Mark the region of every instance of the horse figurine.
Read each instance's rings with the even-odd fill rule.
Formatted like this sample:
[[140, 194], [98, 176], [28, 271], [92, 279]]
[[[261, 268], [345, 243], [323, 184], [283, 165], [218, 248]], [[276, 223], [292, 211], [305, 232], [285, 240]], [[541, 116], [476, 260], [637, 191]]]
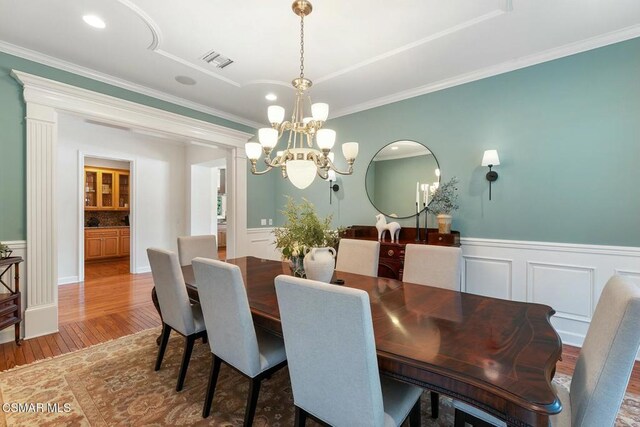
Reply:
[[388, 230], [390, 233], [391, 241], [395, 242], [399, 241], [399, 235], [401, 228], [400, 224], [396, 222], [387, 223], [385, 216], [382, 214], [378, 214], [376, 217], [376, 227], [378, 231], [378, 240], [382, 242], [385, 232]]

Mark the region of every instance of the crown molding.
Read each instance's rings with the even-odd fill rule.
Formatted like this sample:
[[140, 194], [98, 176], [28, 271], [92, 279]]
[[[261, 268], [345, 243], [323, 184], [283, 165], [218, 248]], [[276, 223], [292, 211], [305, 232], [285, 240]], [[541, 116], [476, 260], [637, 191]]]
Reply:
[[348, 107], [343, 108], [333, 112], [332, 118], [340, 117], [408, 99], [430, 93], [494, 76], [587, 51], [613, 44], [640, 37], [640, 24], [566, 45], [539, 53], [510, 61], [437, 82], [378, 98]]
[[254, 128], [258, 128], [263, 127], [263, 124], [201, 104], [141, 85], [84, 67], [31, 50], [2, 41], [0, 41], [0, 51], [12, 55], [71, 73], [94, 80], [164, 101], [197, 111], [215, 116]]
[[194, 140], [243, 148], [248, 139], [255, 135], [241, 131], [126, 100], [59, 82], [13, 69], [10, 74], [24, 86], [23, 96], [26, 102], [34, 105], [27, 108], [27, 117], [36, 118], [33, 114], [40, 114], [37, 118], [41, 120], [46, 119], [55, 122], [56, 118], [42, 115], [50, 109], [38, 109], [34, 106], [45, 106], [109, 124], [156, 131], [169, 135]]

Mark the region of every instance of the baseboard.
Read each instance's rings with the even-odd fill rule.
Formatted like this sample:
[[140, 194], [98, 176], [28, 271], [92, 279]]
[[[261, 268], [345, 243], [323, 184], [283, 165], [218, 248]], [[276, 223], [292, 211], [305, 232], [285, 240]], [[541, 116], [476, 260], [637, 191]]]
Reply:
[[151, 271], [151, 270], [150, 266], [145, 266], [147, 267], [142, 267], [136, 268], [135, 273], [136, 274], [150, 273]]
[[74, 284], [79, 282], [79, 277], [77, 276], [69, 276], [67, 277], [62, 277], [58, 279], [58, 286], [70, 284]]
[[24, 319], [22, 324], [24, 329], [24, 338], [27, 339], [33, 338], [54, 333], [58, 331], [58, 308], [57, 304], [50, 304], [28, 308], [24, 311]]

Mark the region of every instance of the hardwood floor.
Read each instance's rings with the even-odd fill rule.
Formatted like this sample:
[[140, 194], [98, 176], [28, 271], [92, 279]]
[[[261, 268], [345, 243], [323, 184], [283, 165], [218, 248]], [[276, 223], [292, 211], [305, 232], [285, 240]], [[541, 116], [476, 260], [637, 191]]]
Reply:
[[0, 345], [0, 371], [38, 360], [59, 355], [151, 328], [161, 325], [160, 319], [151, 301], [150, 296], [153, 282], [150, 274], [130, 275], [128, 260], [113, 261], [87, 264], [85, 268], [85, 282], [60, 286], [58, 295], [59, 305], [59, 333], [26, 340], [18, 347], [13, 341]]
[[[150, 296], [153, 283], [150, 273], [134, 275], [129, 274], [129, 260], [122, 260], [89, 264], [85, 268], [85, 283], [66, 285], [59, 287], [59, 332], [54, 334], [27, 340], [19, 348], [13, 341], [0, 345], [0, 371], [38, 360], [66, 353], [161, 325], [160, 319], [152, 304]], [[557, 364], [557, 372], [572, 375], [579, 352], [578, 348], [564, 345], [563, 350], [563, 360]], [[640, 394], [640, 363], [636, 362], [628, 388], [629, 392]], [[221, 250], [219, 254], [221, 259], [226, 259], [226, 251]]]

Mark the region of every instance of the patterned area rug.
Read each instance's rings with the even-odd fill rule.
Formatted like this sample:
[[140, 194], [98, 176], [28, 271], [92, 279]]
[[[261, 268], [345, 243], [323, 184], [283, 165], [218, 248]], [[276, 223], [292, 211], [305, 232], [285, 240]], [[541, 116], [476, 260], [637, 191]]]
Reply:
[[[95, 426], [130, 425], [177, 426], [197, 425], [241, 426], [243, 418], [249, 382], [224, 364], [221, 370], [211, 416], [207, 420], [202, 419], [201, 414], [210, 361], [209, 347], [199, 341], [195, 346], [184, 389], [179, 393], [174, 392], [184, 340], [176, 336], [170, 341], [162, 368], [159, 372], [152, 371], [157, 349], [155, 341], [160, 329], [153, 329], [55, 358], [16, 368], [0, 374], [0, 426], [90, 425]], [[254, 426], [293, 426], [293, 402], [287, 369], [284, 369], [262, 384]], [[428, 392], [423, 397], [423, 426], [453, 426], [453, 412], [450, 399], [441, 398], [441, 413], [438, 420], [431, 420]], [[616, 426], [638, 426], [640, 422], [640, 396], [626, 395]], [[567, 385], [571, 378], [559, 375], [558, 384]]]

